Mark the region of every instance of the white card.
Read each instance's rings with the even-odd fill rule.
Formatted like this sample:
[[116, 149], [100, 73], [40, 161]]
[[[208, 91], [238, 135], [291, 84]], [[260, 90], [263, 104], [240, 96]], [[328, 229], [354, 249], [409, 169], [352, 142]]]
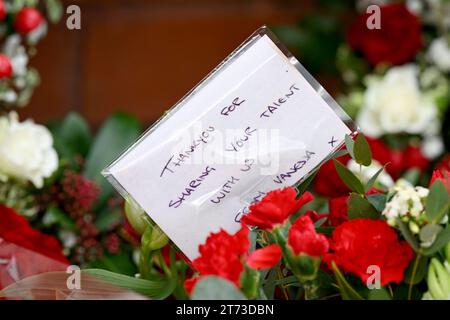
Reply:
[[239, 220], [249, 204], [258, 200], [268, 191], [294, 185], [305, 177], [342, 145], [346, 134], [351, 134], [352, 130], [343, 121], [348, 119], [334, 101], [301, 66], [295, 58], [286, 54], [282, 47], [274, 43], [274, 37], [265, 27], [256, 33], [179, 103], [108, 168], [103, 173], [123, 195], [134, 199], [184, 253], [191, 261], [198, 256], [198, 246], [204, 242], [209, 234], [223, 229], [233, 234], [240, 228]]

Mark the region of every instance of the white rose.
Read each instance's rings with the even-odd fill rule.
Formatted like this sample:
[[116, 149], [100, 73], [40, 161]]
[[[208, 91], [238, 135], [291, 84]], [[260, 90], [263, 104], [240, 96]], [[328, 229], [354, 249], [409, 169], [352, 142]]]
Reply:
[[8, 117], [4, 117], [0, 118], [0, 173], [8, 177], [12, 177], [21, 180], [29, 180], [38, 188], [42, 188], [44, 178], [50, 177], [53, 172], [57, 169], [58, 163], [58, 159], [57, 154], [53, 147], [53, 139], [51, 134], [47, 128], [41, 125], [37, 125], [33, 121], [29, 120], [19, 123], [17, 113], [11, 112]]
[[450, 72], [450, 47], [447, 41], [443, 36], [434, 40], [431, 44], [427, 54], [428, 59], [438, 67], [441, 71], [446, 72]]
[[437, 109], [432, 99], [421, 92], [419, 87], [417, 67], [411, 64], [392, 68], [382, 78], [376, 77], [369, 78], [367, 82], [367, 88], [364, 94], [363, 104], [360, 113], [358, 114], [357, 121], [363, 132], [373, 137], [379, 137], [384, 134], [405, 132], [412, 134], [420, 134], [427, 130], [432, 123], [437, 123]]

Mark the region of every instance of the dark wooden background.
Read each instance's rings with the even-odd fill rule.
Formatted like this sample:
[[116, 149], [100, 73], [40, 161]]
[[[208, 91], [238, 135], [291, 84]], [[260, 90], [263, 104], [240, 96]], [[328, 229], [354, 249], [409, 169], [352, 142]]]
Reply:
[[81, 7], [83, 29], [70, 31], [65, 26], [65, 16], [59, 25], [50, 26], [48, 36], [38, 45], [38, 54], [30, 63], [40, 71], [42, 82], [36, 91], [29, 106], [22, 111], [22, 118], [33, 117], [38, 123], [60, 118], [72, 110], [78, 111], [85, 116], [92, 125], [96, 126], [114, 111], [126, 111], [140, 118], [143, 123], [148, 124], [155, 120], [207, 74], [213, 68], [256, 29], [263, 24], [272, 25], [294, 23], [303, 15], [315, 10], [314, 0], [200, 0], [192, 1], [170, 0], [67, 0], [64, 5], [77, 4]]

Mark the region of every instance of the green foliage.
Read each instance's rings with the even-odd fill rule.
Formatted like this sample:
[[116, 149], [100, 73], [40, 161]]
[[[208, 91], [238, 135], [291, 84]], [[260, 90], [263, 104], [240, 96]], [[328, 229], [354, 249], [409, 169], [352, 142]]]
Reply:
[[42, 219], [44, 226], [49, 227], [53, 225], [56, 225], [61, 228], [68, 230], [75, 230], [76, 228], [75, 222], [64, 212], [58, 208], [53, 206], [49, 206], [46, 211]]
[[335, 263], [334, 261], [330, 264], [332, 264], [332, 269], [336, 279], [341, 295], [344, 300], [364, 300], [360, 294], [350, 285]]
[[428, 264], [428, 258], [424, 256], [421, 254], [417, 254], [415, 258], [410, 264], [405, 272], [405, 276], [404, 280], [407, 284], [414, 285], [418, 284], [419, 283], [425, 278], [427, 270]]
[[234, 284], [229, 281], [219, 277], [213, 276], [206, 276], [197, 282], [193, 290], [191, 298], [193, 300], [246, 300], [246, 298], [242, 292], [238, 290]]
[[442, 249], [444, 246], [450, 242], [450, 226], [447, 226], [446, 228], [438, 233], [433, 243], [430, 247], [423, 249], [423, 251], [424, 255], [430, 256], [434, 254], [438, 251]]
[[44, 0], [46, 7], [48, 17], [51, 23], [58, 23], [61, 18], [63, 14], [63, 7], [62, 3], [58, 0]]
[[372, 155], [370, 147], [364, 135], [360, 133], [356, 138], [353, 149], [354, 159], [357, 163], [364, 166], [368, 166], [371, 164], [372, 160]]
[[375, 219], [379, 219], [380, 215], [374, 206], [369, 202], [365, 196], [359, 194], [351, 193], [348, 203], [348, 218], [351, 219], [362, 218]]
[[76, 156], [86, 157], [91, 146], [92, 140], [92, 134], [88, 124], [86, 122], [79, 114], [73, 112], [68, 114], [64, 120], [60, 123], [56, 123], [49, 126], [54, 138], [54, 146], [60, 156], [61, 157], [70, 161], [72, 166], [76, 167]]
[[402, 234], [405, 239], [416, 252], [419, 251], [420, 248], [417, 240], [411, 232], [407, 225], [400, 220], [402, 219], [397, 218], [396, 222]]
[[[337, 49], [342, 40], [341, 24], [337, 18], [326, 14], [315, 14], [304, 17], [297, 26], [277, 26], [273, 27], [274, 31], [281, 40], [290, 48], [301, 57], [302, 62], [312, 73], [336, 71], [335, 60]], [[316, 49], [321, 47], [321, 51]]]
[[159, 280], [146, 280], [128, 276], [104, 270], [96, 269], [89, 269], [81, 271], [113, 285], [136, 292], [152, 299], [165, 299], [172, 293], [176, 286], [176, 282], [174, 279], [162, 278]]
[[111, 196], [113, 192], [113, 188], [109, 182], [101, 175], [101, 171], [108, 165], [133, 142], [137, 139], [140, 133], [141, 129], [140, 125], [137, 119], [129, 115], [121, 113], [117, 113], [108, 118], [102, 126], [93, 142], [92, 147], [87, 156], [84, 174], [99, 185], [101, 189], [100, 203], [104, 203], [107, 198]]
[[352, 172], [345, 166], [341, 163], [339, 161], [333, 160], [337, 172], [342, 181], [353, 191], [360, 194], [364, 194], [365, 190], [363, 185], [356, 175]]
[[450, 197], [442, 182], [438, 179], [431, 187], [427, 198], [426, 205], [426, 213], [428, 218], [430, 222], [436, 224], [441, 222], [444, 216], [448, 214], [450, 203]]

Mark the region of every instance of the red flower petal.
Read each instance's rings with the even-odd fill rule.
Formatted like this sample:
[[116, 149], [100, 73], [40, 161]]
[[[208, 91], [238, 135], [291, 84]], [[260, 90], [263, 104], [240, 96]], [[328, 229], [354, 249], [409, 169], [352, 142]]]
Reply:
[[247, 259], [247, 264], [250, 268], [258, 270], [263, 269], [267, 269], [272, 267], [276, 265], [280, 260], [282, 255], [282, 251], [279, 245], [273, 244], [268, 246], [254, 251], [250, 255]]

